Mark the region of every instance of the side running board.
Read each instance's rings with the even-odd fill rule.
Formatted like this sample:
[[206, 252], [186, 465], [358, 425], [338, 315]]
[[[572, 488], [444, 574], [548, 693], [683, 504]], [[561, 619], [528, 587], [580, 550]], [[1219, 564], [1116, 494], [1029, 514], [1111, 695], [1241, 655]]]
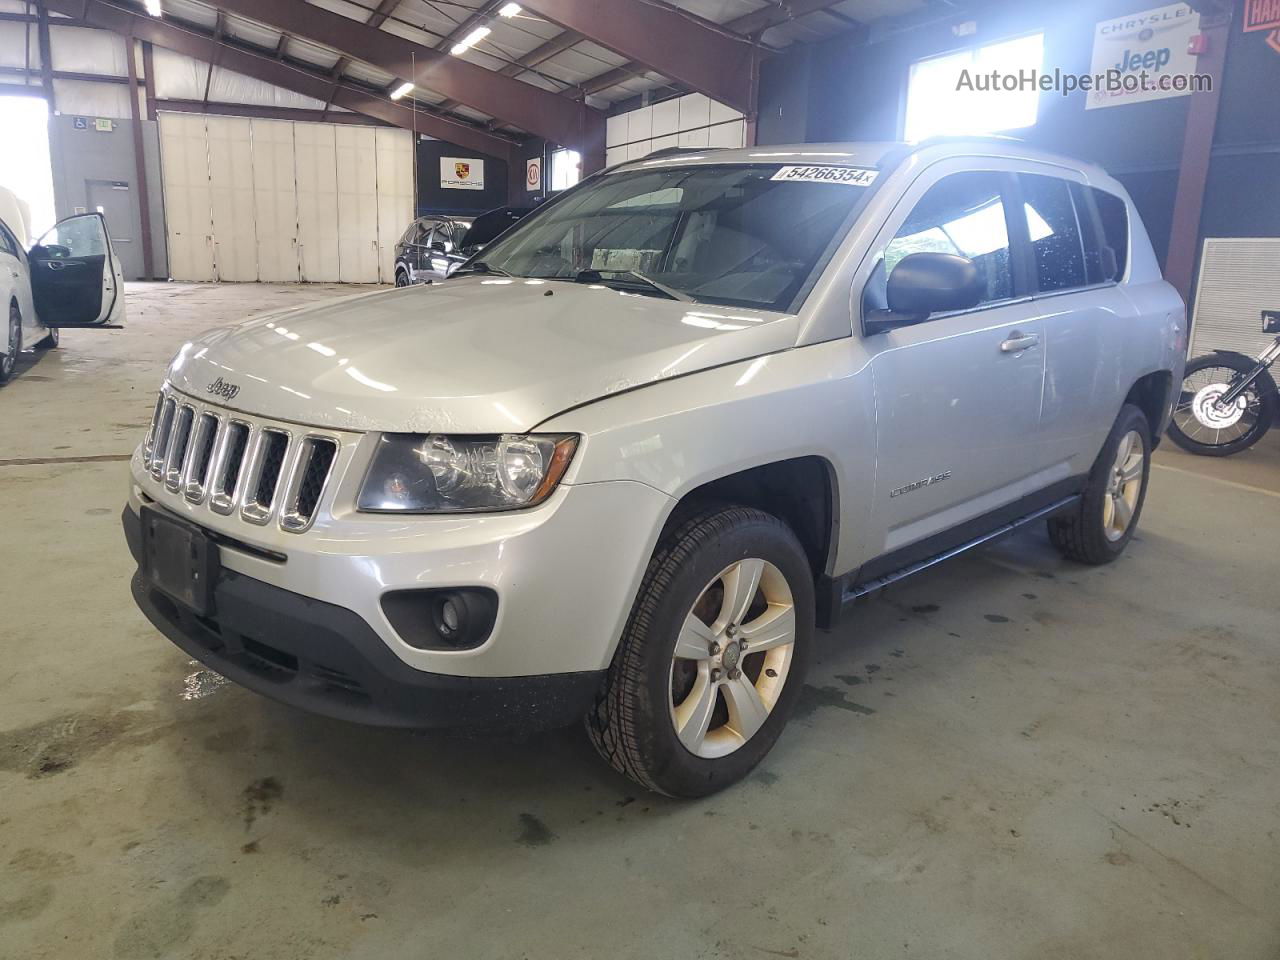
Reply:
[[1045, 507], [1009, 522], [962, 544], [925, 559], [865, 582], [854, 582], [844, 585], [840, 598], [840, 612], [842, 613], [859, 598], [867, 596], [942, 562], [1012, 534], [1030, 523], [1050, 517], [1075, 505], [1081, 500], [1081, 494], [1072, 494]]

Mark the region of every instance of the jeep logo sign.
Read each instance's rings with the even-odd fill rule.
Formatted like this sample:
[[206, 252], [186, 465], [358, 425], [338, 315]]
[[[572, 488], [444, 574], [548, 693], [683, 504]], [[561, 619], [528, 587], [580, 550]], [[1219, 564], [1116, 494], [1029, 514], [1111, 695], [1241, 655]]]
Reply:
[[225, 381], [220, 377], [207, 387], [207, 392], [212, 395], [219, 397], [229, 402], [237, 396], [240, 389], [238, 385]]

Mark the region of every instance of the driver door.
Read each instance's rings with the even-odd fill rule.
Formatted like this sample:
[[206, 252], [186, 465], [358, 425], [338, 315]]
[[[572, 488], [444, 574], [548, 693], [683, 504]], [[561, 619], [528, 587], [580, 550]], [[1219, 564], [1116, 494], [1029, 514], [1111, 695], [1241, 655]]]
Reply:
[[111, 246], [104, 216], [98, 212], [75, 216], [59, 221], [27, 252], [35, 312], [45, 327], [119, 327], [124, 323], [125, 309], [122, 268]]

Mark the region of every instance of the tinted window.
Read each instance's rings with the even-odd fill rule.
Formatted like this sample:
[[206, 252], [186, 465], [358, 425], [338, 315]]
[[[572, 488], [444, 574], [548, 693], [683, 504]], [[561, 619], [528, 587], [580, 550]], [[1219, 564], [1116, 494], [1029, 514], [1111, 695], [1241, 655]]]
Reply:
[[1097, 209], [1105, 244], [1110, 250], [1115, 262], [1115, 273], [1107, 279], [1120, 279], [1125, 274], [1129, 241], [1129, 228], [1127, 208], [1124, 200], [1112, 194], [1093, 188], [1088, 188]]
[[864, 309], [883, 309], [887, 307], [885, 293], [886, 277], [903, 258], [913, 253], [938, 252], [964, 256], [974, 261], [984, 279], [986, 290], [981, 303], [1010, 299], [1013, 295], [1009, 234], [1002, 191], [1002, 176], [994, 173], [973, 172], [952, 175], [935, 184], [919, 201], [892, 241], [887, 246], [864, 295]]
[[1068, 181], [1050, 177], [1023, 175], [1021, 179], [1024, 196], [1024, 209], [1034, 258], [1039, 290], [1046, 292], [1084, 286], [1089, 282], [1086, 275], [1084, 246]]

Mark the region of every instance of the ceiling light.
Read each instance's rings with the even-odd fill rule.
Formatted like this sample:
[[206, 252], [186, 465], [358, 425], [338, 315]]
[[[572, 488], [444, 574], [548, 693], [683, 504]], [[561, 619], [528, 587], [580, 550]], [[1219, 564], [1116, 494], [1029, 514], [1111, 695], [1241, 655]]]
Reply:
[[390, 99], [394, 101], [402, 98], [413, 90], [415, 85], [411, 82], [404, 82], [390, 93]]
[[482, 26], [476, 28], [460, 41], [451, 48], [451, 53], [455, 55], [459, 55], [476, 44], [490, 33], [490, 28]]
[[162, 13], [161, 9], [160, 0], [145, 0], [145, 8], [147, 13], [154, 17], [160, 17]]
[[511, 2], [504, 5], [498, 12], [500, 17], [507, 18], [515, 17], [522, 12], [522, 7], [517, 3]]

